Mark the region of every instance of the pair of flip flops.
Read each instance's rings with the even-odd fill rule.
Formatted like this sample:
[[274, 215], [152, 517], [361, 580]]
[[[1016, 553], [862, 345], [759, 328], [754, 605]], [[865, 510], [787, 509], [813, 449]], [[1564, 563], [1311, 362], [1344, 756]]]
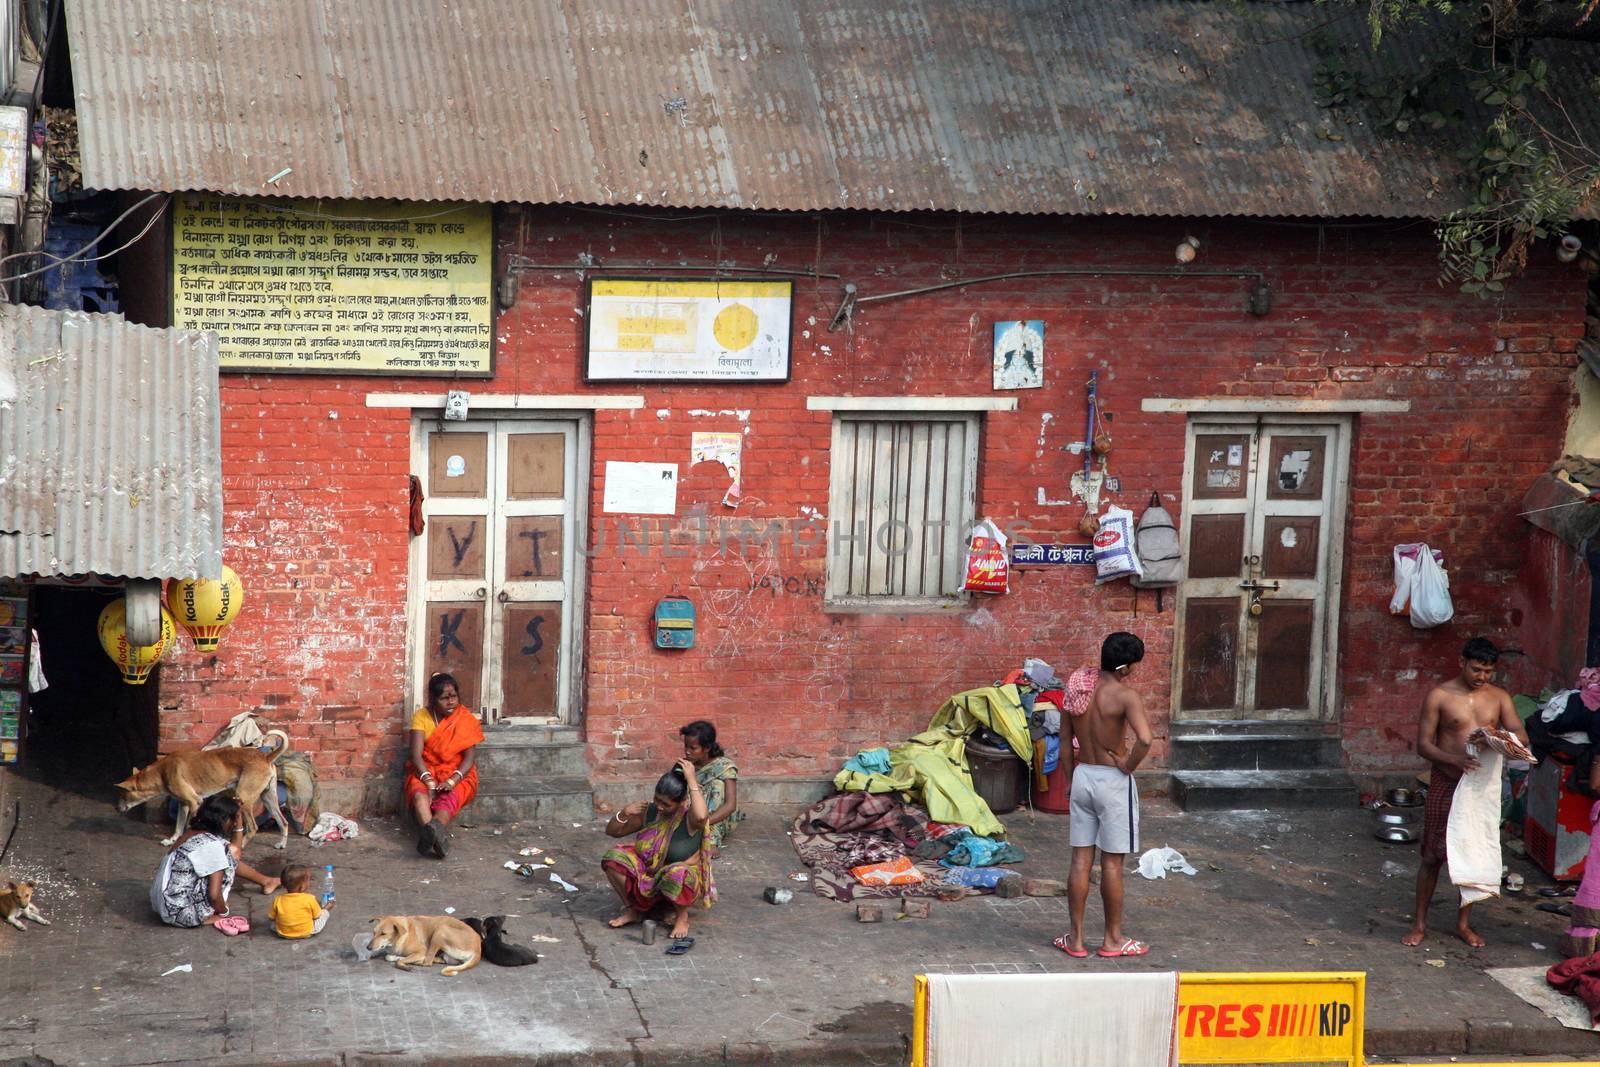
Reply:
[[213, 925], [220, 932], [227, 936], [236, 936], [248, 932], [250, 928], [249, 920], [243, 916], [226, 916], [216, 920]]
[[[1149, 951], [1149, 946], [1132, 938], [1126, 938], [1115, 950], [1103, 946], [1094, 953], [1103, 958], [1136, 957], [1146, 955]], [[1052, 944], [1070, 957], [1077, 959], [1087, 958], [1090, 954], [1088, 948], [1076, 949], [1071, 948], [1066, 934], [1053, 939]]]
[[1556, 903], [1552, 901], [1546, 901], [1536, 904], [1536, 910], [1571, 918], [1572, 912], [1570, 904]]
[[670, 956], [681, 956], [687, 954], [695, 943], [695, 938], [691, 936], [687, 936], [672, 939], [672, 944], [666, 949], [664, 954]]

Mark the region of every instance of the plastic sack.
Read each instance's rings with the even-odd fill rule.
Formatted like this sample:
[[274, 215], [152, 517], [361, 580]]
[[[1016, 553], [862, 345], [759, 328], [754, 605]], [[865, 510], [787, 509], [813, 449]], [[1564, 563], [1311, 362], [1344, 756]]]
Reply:
[[1424, 545], [1417, 558], [1416, 571], [1411, 588], [1409, 613], [1412, 626], [1421, 629], [1432, 628], [1450, 620], [1453, 616], [1453, 604], [1449, 591], [1449, 578], [1436, 555]]
[[1096, 583], [1100, 584], [1126, 577], [1138, 577], [1143, 574], [1134, 545], [1134, 526], [1132, 513], [1126, 509], [1112, 505], [1100, 519], [1099, 530], [1093, 541], [1097, 574]]
[[1429, 550], [1427, 545], [1422, 543], [1395, 544], [1393, 551], [1394, 589], [1389, 608], [1392, 615], [1408, 615], [1410, 611], [1410, 600], [1418, 568], [1418, 560], [1423, 551], [1430, 551], [1434, 560], [1442, 564], [1443, 554], [1435, 550]]
[[1182, 854], [1169, 847], [1164, 847], [1149, 850], [1140, 856], [1138, 867], [1139, 873], [1147, 879], [1165, 878], [1169, 870], [1191, 876], [1197, 873], [1195, 868], [1188, 864]]
[[1175, 586], [1182, 580], [1183, 566], [1177, 530], [1171, 516], [1158, 502], [1158, 498], [1152, 497], [1152, 502], [1138, 520], [1136, 535], [1137, 553], [1141, 574], [1133, 578], [1132, 585], [1141, 588], [1154, 588]]
[[894, 886], [918, 884], [924, 881], [924, 876], [917, 870], [909, 856], [902, 855], [895, 860], [851, 868], [850, 873], [861, 883], [871, 886]]
[[983, 519], [972, 527], [969, 543], [964, 590], [1002, 595], [1008, 591], [1009, 561], [1006, 538], [990, 519]]

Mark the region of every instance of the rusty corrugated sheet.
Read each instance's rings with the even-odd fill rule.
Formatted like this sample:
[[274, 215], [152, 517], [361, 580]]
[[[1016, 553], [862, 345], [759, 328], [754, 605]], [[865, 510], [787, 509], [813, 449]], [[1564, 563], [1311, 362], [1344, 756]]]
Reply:
[[[587, 0], [249, 0], [176, 4], [166, 0], [76, 0], [66, 5], [88, 187], [364, 198], [811, 210], [843, 208], [1089, 214], [1415, 217], [1437, 215], [1461, 202], [1455, 145], [1413, 137], [1393, 142], [1354, 118], [1317, 107], [1312, 76], [1331, 48], [1344, 48], [1356, 66], [1372, 62], [1361, 5], [1145, 0]], [[1544, 44], [1562, 83], [1581, 86], [1600, 73], [1593, 48]], [[1405, 63], [1437, 43], [1424, 31], [1384, 55]], [[1570, 101], [1582, 129], [1600, 134], [1600, 101]]]
[[66, 575], [94, 573], [143, 578], [219, 576], [222, 550], [222, 500], [217, 338], [213, 333], [150, 328], [128, 323], [120, 316], [5, 305], [0, 306], [0, 575]]

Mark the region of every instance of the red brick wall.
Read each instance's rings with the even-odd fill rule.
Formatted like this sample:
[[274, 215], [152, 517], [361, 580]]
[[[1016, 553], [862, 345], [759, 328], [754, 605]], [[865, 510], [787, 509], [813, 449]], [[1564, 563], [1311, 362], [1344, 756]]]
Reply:
[[[1019, 411], [984, 416], [979, 514], [1025, 523], [1039, 540], [1074, 540], [1082, 506], [1038, 505], [1063, 498], [1081, 459], [1060, 450], [1084, 432], [1083, 381], [1098, 367], [1104, 406], [1114, 413], [1116, 500], [1138, 511], [1154, 489], [1177, 511], [1186, 419], [1140, 412], [1145, 396], [1405, 398], [1413, 413], [1361, 417], [1355, 437], [1339, 666], [1348, 756], [1363, 770], [1406, 765], [1415, 710], [1430, 679], [1453, 669], [1456, 647], [1474, 632], [1511, 636], [1511, 595], [1528, 529], [1512, 514], [1527, 482], [1560, 451], [1583, 305], [1583, 278], [1539, 255], [1531, 276], [1491, 302], [1439, 287], [1428, 227], [931, 217], [724, 215], [674, 221], [597, 212], [535, 209], [501, 218], [499, 251], [557, 264], [587, 253], [611, 262], [710, 263], [836, 272], [866, 295], [978, 275], [1046, 267], [1166, 268], [1184, 232], [1202, 238], [1198, 269], [1262, 269], [1275, 294], [1268, 318], [1245, 314], [1246, 279], [1028, 278], [861, 306], [851, 329], [828, 333], [840, 282], [797, 282], [792, 382], [786, 386], [585, 386], [581, 380], [582, 282], [574, 271], [525, 273], [516, 306], [499, 318], [496, 380], [466, 383], [474, 392], [642, 392], [644, 409], [595, 415], [593, 471], [610, 459], [686, 463], [694, 429], [744, 432], [744, 504], [723, 508], [724, 471], [706, 465], [685, 473], [678, 513], [702, 504], [713, 518], [793, 524], [827, 508], [830, 415], [805, 409], [807, 395], [990, 394], [990, 339], [995, 319], [1036, 318], [1046, 321], [1046, 388], [1017, 392]], [[1097, 589], [1084, 567], [1019, 573], [1008, 597], [982, 598], [963, 610], [913, 615], [830, 614], [804, 581], [823, 577], [823, 547], [718, 557], [714, 544], [674, 559], [620, 552], [594, 478], [590, 522], [608, 519], [607, 545], [590, 563], [585, 701], [590, 758], [597, 780], [646, 777], [662, 770], [677, 749], [676, 725], [698, 715], [714, 719], [746, 775], [827, 777], [854, 751], [916, 732], [947, 693], [987, 682], [1032, 653], [1063, 667], [1091, 660], [1106, 630], [1132, 629], [1150, 650], [1140, 678], [1165, 733], [1173, 608], [1120, 583]], [[163, 672], [166, 736], [198, 739], [242, 707], [295, 715], [294, 729], [330, 777], [373, 778], [398, 766], [405, 671], [407, 413], [364, 408], [366, 391], [439, 390], [440, 382], [226, 375], [223, 382], [227, 551], [252, 599], [215, 660], [178, 659]], [[1386, 615], [1392, 543], [1425, 539], [1446, 553], [1459, 613], [1455, 622], [1425, 635]], [[694, 597], [700, 612], [697, 648], [686, 653], [657, 652], [648, 639], [653, 602], [674, 591]], [[759, 583], [792, 575], [802, 581], [778, 592]]]

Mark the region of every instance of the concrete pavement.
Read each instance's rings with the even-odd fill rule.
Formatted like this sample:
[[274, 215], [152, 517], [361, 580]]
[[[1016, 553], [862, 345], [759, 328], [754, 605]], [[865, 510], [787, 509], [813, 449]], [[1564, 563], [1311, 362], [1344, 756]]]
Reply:
[[[1146, 805], [1145, 845], [1178, 847], [1200, 873], [1151, 883], [1129, 873], [1127, 932], [1153, 944], [1149, 958], [1118, 962], [1070, 960], [1048, 943], [1067, 926], [1065, 898], [979, 899], [933, 904], [932, 918], [862, 925], [852, 907], [821, 900], [786, 878], [800, 868], [784, 832], [791, 810], [754, 809], [716, 869], [723, 903], [694, 917], [697, 946], [681, 959], [604, 924], [618, 908], [597, 869], [602, 823], [462, 829], [447, 862], [419, 860], [397, 819], [366, 821], [360, 839], [319, 848], [292, 838], [289, 855], [310, 864], [335, 863], [340, 903], [325, 933], [308, 942], [284, 943], [264, 928], [268, 900], [246, 886], [235, 900], [257, 926], [245, 937], [162, 928], [148, 911], [148, 885], [161, 854], [163, 829], [116, 814], [108, 796], [57, 790], [7, 774], [0, 823], [8, 828], [14, 798], [23, 800], [23, 823], [3, 871], [35, 881], [50, 928], [0, 929], [0, 1061], [27, 1056], [58, 1064], [761, 1064], [888, 1065], [901, 1063], [910, 1029], [912, 976], [918, 972], [1021, 973], [1118, 967], [1194, 970], [1364, 970], [1368, 972], [1367, 1049], [1374, 1056], [1553, 1054], [1600, 1057], [1600, 1035], [1566, 1030], [1504, 991], [1483, 968], [1549, 962], [1563, 919], [1534, 911], [1532, 891], [1546, 880], [1522, 860], [1530, 895], [1478, 908], [1488, 948], [1474, 952], [1447, 934], [1454, 906], [1440, 895], [1427, 945], [1415, 951], [1399, 945], [1410, 911], [1415, 850], [1379, 844], [1363, 811], [1183, 815], [1157, 801]], [[376, 913], [440, 913], [450, 906], [460, 915], [507, 913], [513, 935], [554, 937], [539, 965], [515, 970], [484, 966], [454, 978], [355, 961], [349, 941]], [[1020, 812], [1004, 819], [1029, 856], [1025, 873], [1065, 877], [1065, 817]], [[544, 877], [523, 880], [500, 865], [526, 844], [556, 856], [555, 872], [581, 889], [569, 894]], [[776, 908], [760, 900], [768, 884], [799, 888], [794, 903]], [[249, 849], [248, 860], [273, 867], [280, 859], [263, 836]], [[1090, 901], [1090, 928], [1098, 931], [1098, 900]]]

